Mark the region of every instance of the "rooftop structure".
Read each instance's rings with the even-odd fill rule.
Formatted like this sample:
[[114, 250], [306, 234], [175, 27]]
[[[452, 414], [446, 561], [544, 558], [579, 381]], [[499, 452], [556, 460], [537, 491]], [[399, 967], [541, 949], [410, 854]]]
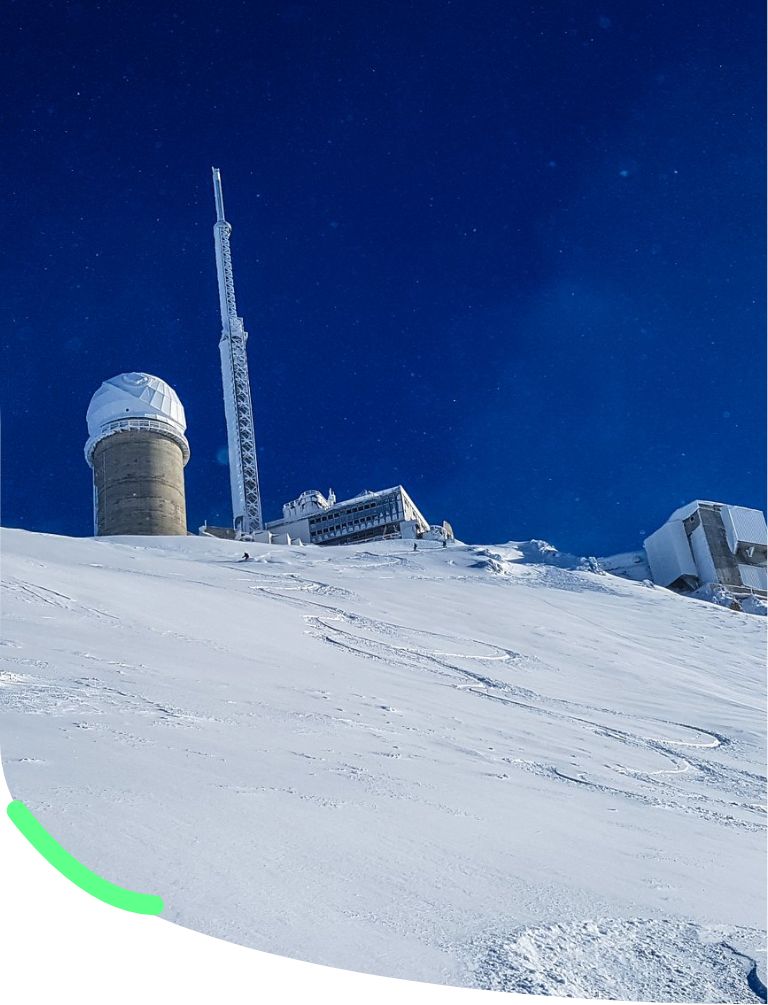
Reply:
[[190, 457], [184, 409], [176, 393], [165, 381], [148, 373], [123, 373], [105, 381], [93, 396], [87, 411], [88, 438], [85, 448], [85, 457], [93, 471], [94, 493], [94, 531], [95, 535], [136, 534], [187, 534], [183, 468]]
[[661, 528], [645, 539], [644, 545], [654, 582], [666, 587], [691, 591], [708, 584], [719, 584], [738, 593], [766, 594], [766, 560], [768, 553], [768, 533], [764, 515], [760, 510], [703, 500], [696, 500], [675, 511]]

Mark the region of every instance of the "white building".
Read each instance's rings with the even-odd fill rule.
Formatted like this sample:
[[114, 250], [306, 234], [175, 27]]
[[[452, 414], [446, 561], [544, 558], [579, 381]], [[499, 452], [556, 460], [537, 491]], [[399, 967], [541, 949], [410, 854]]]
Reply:
[[[412, 540], [423, 538], [439, 540], [454, 538], [450, 524], [430, 525], [403, 487], [399, 485], [385, 490], [373, 491], [367, 490], [352, 498], [338, 502], [331, 490], [326, 498], [319, 490], [306, 490], [299, 497], [284, 505], [282, 519], [267, 522], [262, 533], [249, 535], [242, 538], [264, 543], [336, 545], [362, 543], [370, 541], [403, 538]], [[201, 533], [224, 537], [223, 529], [205, 526], [200, 528]]]
[[375, 492], [367, 490], [349, 500], [337, 501], [332, 491], [326, 497], [317, 490], [305, 491], [296, 499], [283, 506], [283, 519], [266, 523], [266, 530], [278, 541], [302, 542], [306, 544], [347, 544], [394, 538], [419, 538], [431, 530], [428, 523], [401, 485]]
[[644, 546], [654, 582], [662, 586], [691, 591], [707, 584], [719, 584], [735, 592], [766, 594], [766, 565], [768, 534], [764, 514], [759, 510], [702, 500], [696, 500], [675, 511], [661, 528], [645, 539]]

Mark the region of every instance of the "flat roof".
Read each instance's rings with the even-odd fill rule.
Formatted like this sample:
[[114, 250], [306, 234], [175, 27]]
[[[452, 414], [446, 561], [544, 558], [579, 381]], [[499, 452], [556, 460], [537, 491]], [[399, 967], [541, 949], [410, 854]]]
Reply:
[[361, 500], [383, 495], [395, 492], [399, 490], [404, 491], [402, 484], [385, 489], [379, 490], [368, 490], [348, 499], [342, 500], [338, 500], [328, 509], [333, 509], [355, 503]]
[[675, 510], [669, 517], [667, 522], [674, 520], [683, 520], [692, 515], [700, 505], [715, 506], [725, 506], [726, 504], [709, 500], [696, 499], [691, 502]]

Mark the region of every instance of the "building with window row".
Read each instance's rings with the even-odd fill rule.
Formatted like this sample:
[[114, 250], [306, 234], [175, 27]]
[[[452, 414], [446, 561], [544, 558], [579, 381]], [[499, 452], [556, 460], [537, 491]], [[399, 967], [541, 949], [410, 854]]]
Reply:
[[[449, 522], [431, 526], [403, 487], [399, 485], [387, 489], [375, 491], [367, 490], [350, 499], [338, 501], [331, 490], [327, 496], [317, 490], [308, 490], [284, 506], [282, 519], [267, 522], [263, 533], [250, 535], [249, 539], [263, 543], [336, 545], [395, 539], [419, 539], [448, 540], [453, 538], [453, 532]], [[234, 536], [227, 533], [226, 529], [206, 526], [200, 528], [201, 533], [216, 536]]]
[[399, 538], [418, 538], [430, 532], [430, 525], [402, 486], [376, 491], [367, 490], [352, 498], [338, 502], [331, 491], [327, 497], [317, 490], [306, 491], [283, 507], [283, 519], [266, 523], [266, 529], [273, 539], [283, 540], [287, 536], [292, 543], [302, 542], [306, 544], [348, 544]]

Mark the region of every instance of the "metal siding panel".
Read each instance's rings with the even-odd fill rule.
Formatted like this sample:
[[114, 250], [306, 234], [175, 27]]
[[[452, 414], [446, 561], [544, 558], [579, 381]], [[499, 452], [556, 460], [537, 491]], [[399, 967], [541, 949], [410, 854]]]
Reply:
[[724, 523], [730, 549], [735, 553], [739, 544], [746, 545], [758, 545], [765, 546], [768, 535], [765, 518], [761, 511], [744, 507], [734, 506], [728, 506], [723, 508]]
[[681, 521], [675, 520], [666, 523], [657, 531], [644, 540], [644, 544], [653, 580], [660, 585], [668, 586], [683, 575], [698, 576], [697, 568]]
[[766, 567], [745, 565], [739, 564], [739, 570], [743, 585], [747, 587], [765, 592], [768, 588], [768, 571]]
[[728, 546], [732, 553], [736, 554], [738, 547], [738, 534], [731, 511], [732, 507], [724, 507], [721, 513], [723, 524], [725, 531]]
[[720, 582], [711, 554], [704, 527], [700, 525], [691, 533], [690, 545], [696, 564], [698, 577], [702, 584]]

